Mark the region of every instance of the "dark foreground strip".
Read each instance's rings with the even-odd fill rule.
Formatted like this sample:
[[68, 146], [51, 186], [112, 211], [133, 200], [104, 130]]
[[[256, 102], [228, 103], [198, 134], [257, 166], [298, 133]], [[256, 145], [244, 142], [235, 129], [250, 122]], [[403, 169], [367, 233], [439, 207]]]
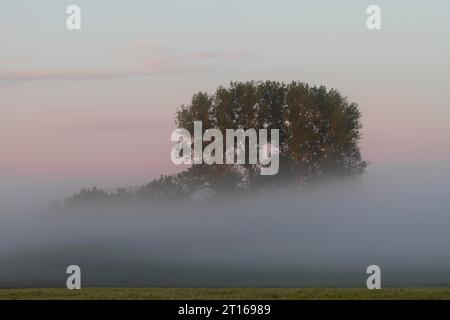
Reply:
[[232, 301], [191, 301], [187, 300], [179, 301], [170, 301], [0, 301], [0, 312], [4, 315], [10, 314], [16, 316], [22, 315], [41, 316], [60, 319], [71, 318], [86, 319], [96, 315], [103, 319], [109, 316], [124, 318], [153, 319], [290, 319], [294, 317], [298, 319], [309, 319], [313, 316], [327, 316], [334, 317], [338, 316], [353, 317], [360, 319], [371, 318], [390, 318], [396, 314], [400, 315], [404, 318], [411, 315], [417, 316], [424, 315], [424, 318], [429, 318], [439, 314], [446, 315], [450, 309], [450, 301], [282, 301], [278, 300]]

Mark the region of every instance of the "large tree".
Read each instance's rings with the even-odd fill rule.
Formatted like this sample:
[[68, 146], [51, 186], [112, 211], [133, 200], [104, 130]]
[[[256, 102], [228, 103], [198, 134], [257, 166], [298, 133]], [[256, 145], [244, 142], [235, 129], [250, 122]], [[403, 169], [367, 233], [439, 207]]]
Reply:
[[269, 184], [283, 184], [293, 182], [301, 182], [321, 176], [352, 176], [362, 174], [367, 164], [362, 160], [359, 146], [361, 123], [361, 115], [356, 103], [350, 102], [335, 89], [328, 90], [323, 86], [318, 87], [299, 82], [287, 84], [273, 81], [259, 82], [252, 81], [248, 82], [233, 82], [227, 87], [219, 87], [212, 95], [202, 91], [194, 95], [190, 104], [181, 106], [176, 113], [176, 125], [193, 133], [194, 121], [202, 121], [203, 129], [217, 128], [223, 132], [227, 129], [279, 129], [280, 171], [276, 176], [259, 176], [260, 167], [256, 165], [218, 165], [194, 164], [187, 172], [180, 174], [181, 182], [195, 189], [206, 185], [216, 189], [252, 188], [257, 186]]
[[[212, 94], [201, 92], [194, 95], [190, 104], [181, 106], [176, 113], [176, 125], [193, 133], [195, 121], [202, 121], [202, 131], [212, 128], [217, 128], [223, 133], [228, 129], [279, 129], [279, 145], [280, 165], [278, 174], [271, 176], [260, 175], [260, 165], [248, 164], [249, 145], [247, 144], [245, 165], [218, 164], [212, 165], [194, 164], [187, 170], [173, 176], [163, 176], [134, 191], [119, 190], [115, 193], [108, 193], [96, 188], [84, 190], [65, 200], [67, 205], [107, 199], [141, 199], [153, 201], [163, 199], [186, 198], [195, 191], [208, 187], [219, 192], [231, 190], [254, 190], [266, 185], [283, 185], [293, 183], [301, 183], [321, 177], [335, 176], [342, 177], [354, 176], [362, 174], [367, 164], [362, 160], [358, 144], [360, 140], [361, 116], [356, 103], [350, 102], [335, 89], [328, 90], [322, 86], [318, 87], [299, 82], [287, 84], [272, 81], [260, 82], [233, 82], [227, 87], [220, 87]], [[204, 142], [203, 147], [207, 146], [210, 142]]]

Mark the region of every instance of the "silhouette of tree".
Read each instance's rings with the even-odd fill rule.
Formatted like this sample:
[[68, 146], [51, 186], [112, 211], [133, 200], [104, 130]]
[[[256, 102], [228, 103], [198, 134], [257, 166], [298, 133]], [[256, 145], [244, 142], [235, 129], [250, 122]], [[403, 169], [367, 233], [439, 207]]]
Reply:
[[169, 176], [165, 175], [161, 175], [161, 177], [140, 188], [137, 193], [140, 199], [149, 200], [155, 200], [172, 199], [179, 198], [185, 194], [182, 184], [178, 175]]
[[91, 188], [83, 188], [80, 192], [76, 193], [70, 197], [65, 198], [65, 205], [68, 206], [83, 204], [94, 204], [104, 200], [108, 199], [108, 193], [101, 189], [96, 188], [98, 187], [95, 187]]

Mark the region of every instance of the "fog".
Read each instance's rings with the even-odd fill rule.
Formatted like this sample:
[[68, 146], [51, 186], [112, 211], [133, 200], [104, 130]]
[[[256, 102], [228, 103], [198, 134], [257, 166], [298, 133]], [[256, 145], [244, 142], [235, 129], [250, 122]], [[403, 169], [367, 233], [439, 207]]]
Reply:
[[352, 287], [365, 287], [367, 266], [374, 264], [381, 266], [382, 286], [450, 286], [450, 170], [431, 166], [422, 167], [372, 168], [362, 178], [355, 181], [336, 181], [285, 190], [271, 190], [257, 195], [178, 203], [162, 203], [144, 206], [121, 204], [76, 210], [48, 211], [50, 200], [60, 199], [76, 190], [76, 184], [30, 182], [26, 180], [2, 179], [0, 186], [0, 287], [65, 287], [67, 265], [80, 265], [82, 273], [82, 286], [154, 286], [229, 287], [233, 286]]

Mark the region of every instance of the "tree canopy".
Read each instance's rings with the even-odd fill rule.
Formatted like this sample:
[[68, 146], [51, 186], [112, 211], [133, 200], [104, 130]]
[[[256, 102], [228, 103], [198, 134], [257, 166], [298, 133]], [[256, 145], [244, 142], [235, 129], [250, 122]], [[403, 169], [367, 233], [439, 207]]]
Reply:
[[300, 82], [285, 83], [272, 81], [260, 82], [251, 81], [247, 82], [233, 82], [227, 87], [220, 86], [213, 94], [199, 92], [194, 95], [190, 104], [181, 106], [176, 113], [176, 126], [193, 132], [194, 121], [202, 121], [203, 129], [216, 128], [223, 132], [227, 129], [279, 129], [280, 172], [274, 176], [259, 176], [258, 165], [193, 165], [183, 176], [189, 185], [207, 185], [217, 189], [224, 187], [231, 188], [251, 188], [269, 184], [282, 184], [294, 182], [303, 182], [313, 178], [324, 176], [354, 176], [363, 173], [367, 163], [362, 160], [359, 144], [361, 136], [361, 114], [356, 103], [350, 102], [335, 89], [328, 90], [323, 86], [313, 86]]

